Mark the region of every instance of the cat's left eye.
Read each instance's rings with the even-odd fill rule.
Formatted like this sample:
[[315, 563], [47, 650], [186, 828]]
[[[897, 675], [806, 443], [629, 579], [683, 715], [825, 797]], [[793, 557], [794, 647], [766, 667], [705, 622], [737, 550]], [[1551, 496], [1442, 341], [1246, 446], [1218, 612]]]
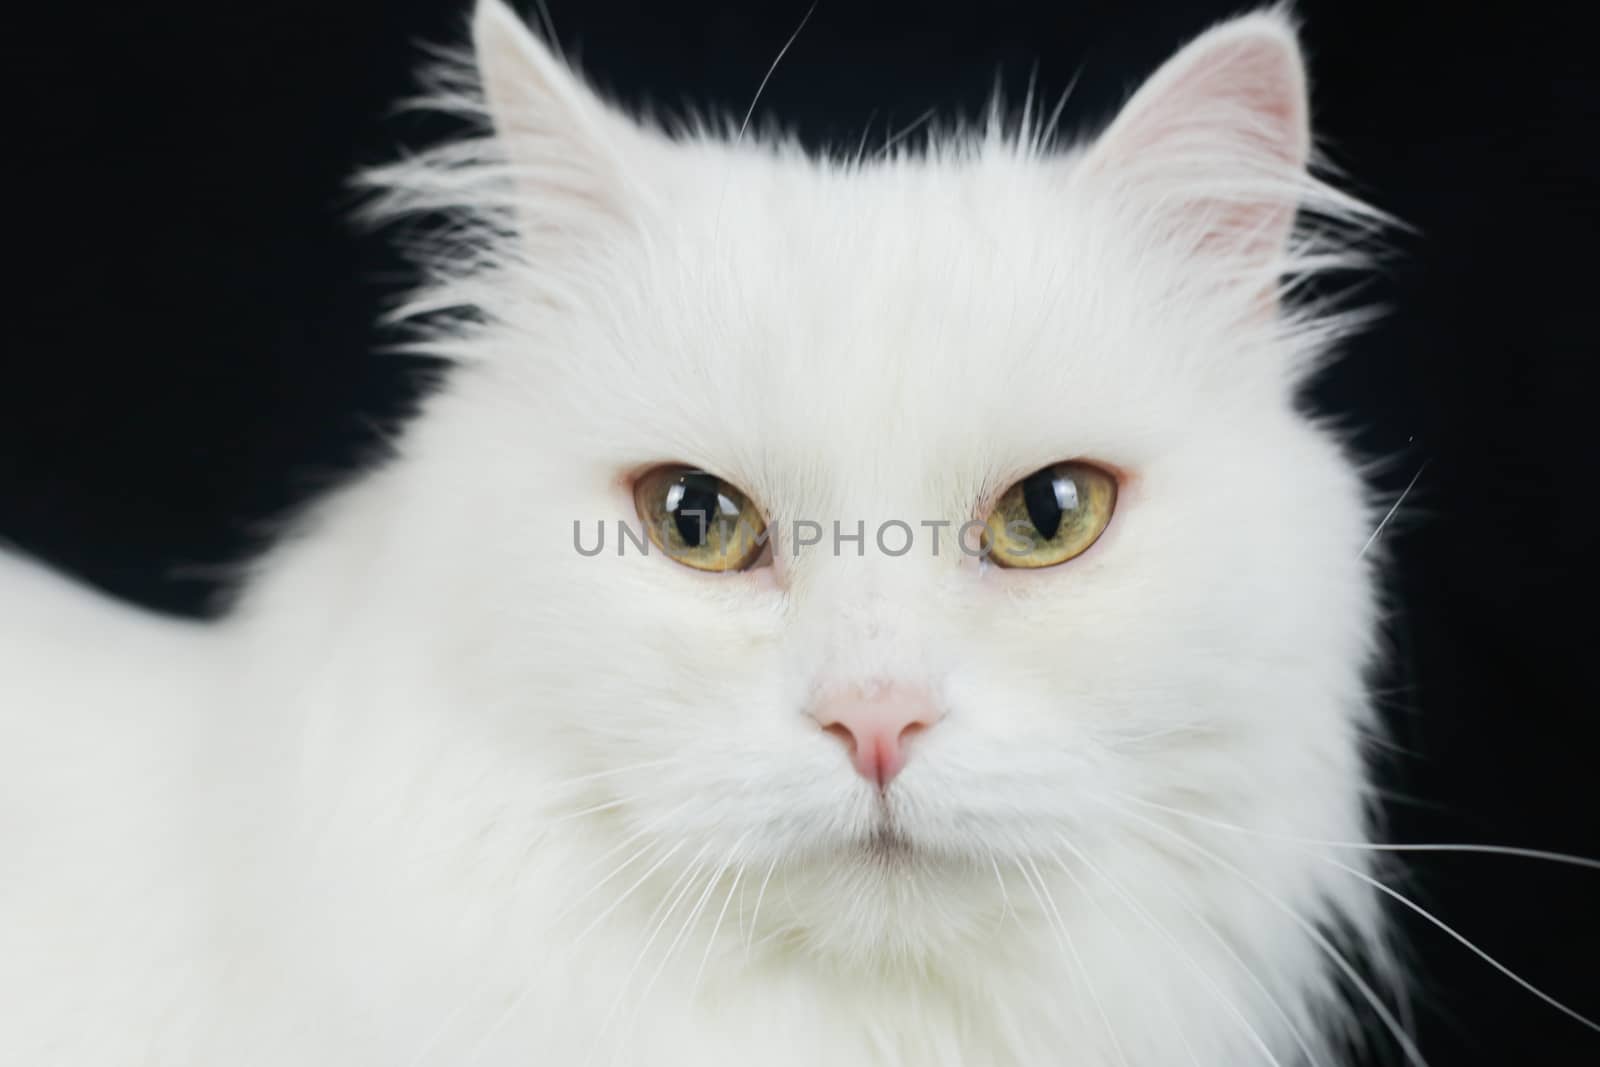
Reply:
[[634, 492], [637, 511], [651, 541], [675, 561], [698, 570], [717, 572], [749, 570], [771, 556], [765, 551], [768, 535], [765, 519], [748, 496], [732, 484], [705, 471], [683, 466], [664, 466], [648, 471], [636, 480]]
[[1012, 568], [1037, 568], [1055, 566], [1078, 556], [1092, 546], [1108, 526], [1116, 504], [1117, 482], [1115, 475], [1095, 465], [1079, 460], [1045, 467], [1010, 487], [999, 499], [986, 521], [983, 539], [989, 558], [999, 565]]

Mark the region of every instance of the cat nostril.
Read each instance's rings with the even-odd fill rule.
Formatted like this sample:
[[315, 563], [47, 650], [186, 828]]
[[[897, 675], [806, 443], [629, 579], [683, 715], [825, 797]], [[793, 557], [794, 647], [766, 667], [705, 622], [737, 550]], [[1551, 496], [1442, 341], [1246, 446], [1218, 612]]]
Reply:
[[899, 736], [899, 740], [903, 743], [908, 737], [926, 730], [930, 724], [926, 722], [918, 720], [906, 724], [901, 730]]
[[841, 739], [846, 746], [849, 753], [852, 757], [856, 754], [857, 744], [856, 739], [849, 727], [841, 722], [823, 723], [823, 730]]
[[855, 688], [821, 699], [809, 712], [824, 731], [842, 739], [853, 764], [861, 775], [881, 789], [900, 773], [906, 763], [906, 747], [910, 738], [925, 731], [942, 717], [928, 691], [920, 687], [885, 685], [866, 691]]

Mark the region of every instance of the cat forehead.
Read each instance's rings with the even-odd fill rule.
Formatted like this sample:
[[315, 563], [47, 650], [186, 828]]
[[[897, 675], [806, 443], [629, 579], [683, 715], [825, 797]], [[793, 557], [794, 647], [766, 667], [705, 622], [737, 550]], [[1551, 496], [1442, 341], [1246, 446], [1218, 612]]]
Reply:
[[[779, 160], [729, 175], [725, 197], [715, 181], [661, 213], [658, 227], [612, 262], [590, 300], [563, 315], [584, 361], [558, 385], [542, 375], [538, 388], [554, 421], [580, 420], [555, 436], [556, 446], [618, 470], [677, 460], [715, 470], [770, 505], [818, 511], [891, 508], [942, 515], [946, 496], [952, 509], [1048, 463], [1077, 456], [1136, 467], [1183, 432], [1199, 433], [1194, 410], [1220, 401], [1180, 372], [1183, 339], [1156, 326], [1131, 285], [1066, 204], [1064, 161], [897, 165], [842, 174], [814, 162]], [[540, 360], [529, 348], [525, 370], [537, 374]]]
[[1073, 202], [1070, 156], [1035, 159], [1001, 152], [957, 161], [908, 160], [857, 169], [798, 159], [726, 159], [707, 149], [698, 164], [706, 176], [680, 200], [663, 205], [661, 228], [615, 268], [631, 295], [610, 325], [620, 369], [674, 404], [723, 411], [723, 418], [758, 412], [769, 434], [793, 423], [795, 437], [826, 419], [846, 428], [896, 422], [938, 423], [950, 435], [1065, 418], [1086, 430], [1145, 411], [1174, 415], [1172, 403], [1187, 403], [1194, 383], [1182, 384], [1186, 348], [1198, 346], [1194, 317], [1159, 307], [1140, 274], [1152, 252], [1120, 246], [1115, 232]]
[[[1003, 284], [1022, 297], [1029, 288], [1053, 288], [1062, 272], [1086, 264], [1087, 241], [1073, 239], [1072, 230], [1092, 223], [1092, 218], [1074, 218], [1070, 192], [1071, 156], [1031, 159], [1003, 148], [964, 159], [911, 158], [863, 167], [785, 154], [762, 157], [730, 150], [683, 150], [692, 177], [671, 191], [662, 235], [670, 258], [664, 267], [689, 281], [701, 279], [750, 291], [787, 284], [794, 298], [823, 298], [840, 311], [868, 312], [871, 319], [915, 309], [916, 300], [935, 300], [946, 306], [965, 297], [989, 296], [981, 287]], [[902, 299], [886, 304], [880, 298], [891, 289]]]

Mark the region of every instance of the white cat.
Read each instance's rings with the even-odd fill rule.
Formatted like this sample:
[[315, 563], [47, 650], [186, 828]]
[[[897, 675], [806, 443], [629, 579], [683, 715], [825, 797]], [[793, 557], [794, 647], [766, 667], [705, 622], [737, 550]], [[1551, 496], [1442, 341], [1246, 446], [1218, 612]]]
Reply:
[[[405, 1067], [554, 1064], [1137, 1067], [1332, 1064], [1353, 1002], [1367, 1027], [1387, 1011], [1341, 963], [1328, 929], [1378, 945], [1377, 910], [1363, 853], [1308, 843], [1367, 839], [1363, 752], [1377, 608], [1365, 543], [1375, 524], [1360, 478], [1335, 436], [1296, 411], [1295, 388], [1349, 321], [1284, 299], [1310, 273], [1345, 264], [1374, 215], [1310, 177], [1306, 84], [1292, 26], [1279, 11], [1250, 15], [1207, 32], [1164, 66], [1093, 143], [1063, 151], [997, 123], [874, 160], [817, 159], [751, 131], [694, 129], [669, 137], [602, 104], [496, 0], [478, 4], [473, 65], [438, 82], [436, 105], [487, 118], [493, 131], [377, 173], [380, 216], [443, 210], [454, 221], [416, 246], [433, 279], [402, 314], [426, 323], [424, 347], [460, 364], [384, 468], [321, 504], [262, 563], [237, 611], [215, 627], [170, 624], [109, 604], [14, 559], [0, 563], [0, 1054], [5, 1064]], [[694, 502], [737, 515], [765, 544], [682, 525]], [[651, 551], [616, 539], [650, 521]]]

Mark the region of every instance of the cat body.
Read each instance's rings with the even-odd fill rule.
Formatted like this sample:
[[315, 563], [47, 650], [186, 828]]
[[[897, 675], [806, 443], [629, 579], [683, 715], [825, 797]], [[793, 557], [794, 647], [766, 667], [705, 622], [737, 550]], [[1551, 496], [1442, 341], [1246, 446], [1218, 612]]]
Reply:
[[[457, 228], [420, 251], [433, 278], [404, 313], [476, 309], [428, 328], [427, 348], [459, 364], [383, 468], [317, 506], [261, 563], [236, 611], [214, 627], [159, 622], [101, 601], [15, 559], [0, 563], [0, 1005], [0, 1061], [45, 1064], [501, 1065], [524, 1064], [1144, 1065], [1330, 1062], [1344, 1019], [1333, 929], [1378, 943], [1371, 891], [1327, 862], [1366, 862], [1318, 844], [1367, 838], [1362, 743], [1372, 721], [1362, 681], [1376, 629], [1364, 486], [1336, 438], [1295, 409], [1294, 390], [1341, 326], [1279, 305], [1280, 280], [1342, 261], [1343, 248], [1289, 231], [1297, 209], [1353, 218], [1358, 209], [1307, 176], [1304, 85], [1292, 32], [1280, 14], [1253, 15], [1213, 30], [1167, 64], [1095, 143], [1065, 152], [992, 128], [875, 162], [817, 160], [751, 135], [693, 131], [671, 140], [604, 107], [494, 0], [475, 16], [475, 89], [441, 82], [442, 105], [485, 113], [494, 132], [376, 174], [379, 214], [450, 211]], [[772, 532], [770, 566], [712, 576], [617, 541], [620, 524], [638, 525], [629, 481], [651, 462], [713, 470], [760, 502]], [[1118, 473], [1116, 516], [1082, 557], [1040, 572], [1004, 569], [963, 549], [957, 530], [1030, 470], [1084, 456]], [[915, 685], [939, 711], [891, 783], [864, 779], [810, 711], [825, 695]], [[883, 552], [873, 533], [893, 519], [914, 533], [905, 554]], [[574, 527], [613, 533], [600, 555], [577, 552]], [[823, 538], [802, 550], [795, 523], [817, 523]]]

